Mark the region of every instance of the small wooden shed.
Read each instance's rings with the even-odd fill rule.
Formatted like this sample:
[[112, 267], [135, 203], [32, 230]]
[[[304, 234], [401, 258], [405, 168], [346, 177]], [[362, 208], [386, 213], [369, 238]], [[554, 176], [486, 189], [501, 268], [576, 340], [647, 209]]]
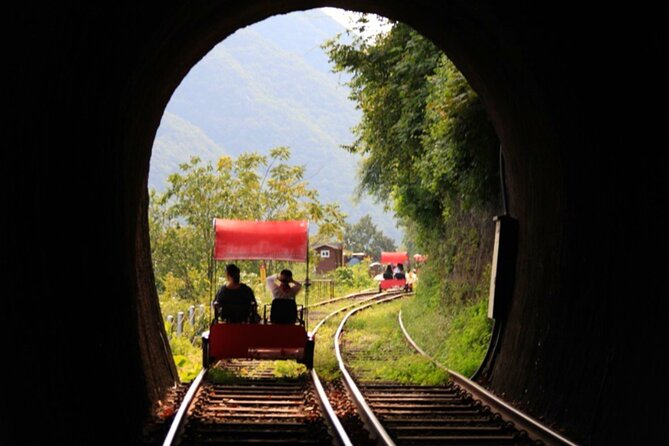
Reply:
[[316, 265], [316, 272], [320, 274], [326, 273], [344, 265], [343, 260], [343, 247], [341, 244], [331, 243], [323, 243], [325, 244], [320, 244], [313, 247], [317, 254], [318, 258]]

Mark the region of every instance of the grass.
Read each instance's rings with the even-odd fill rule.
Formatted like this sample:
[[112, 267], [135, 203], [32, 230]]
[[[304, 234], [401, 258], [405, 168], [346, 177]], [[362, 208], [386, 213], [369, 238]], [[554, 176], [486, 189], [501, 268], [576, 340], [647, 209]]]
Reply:
[[[195, 378], [201, 369], [202, 359], [201, 345], [199, 337], [194, 335], [194, 330], [189, 324], [184, 323], [184, 333], [181, 337], [174, 333], [170, 333], [170, 343], [178, 374], [181, 382], [190, 382]], [[276, 377], [296, 377], [307, 370], [302, 364], [298, 364], [293, 361], [276, 361], [273, 366]], [[352, 303], [351, 299], [325, 305], [316, 308], [310, 312], [309, 328], [312, 329], [321, 318], [340, 307]], [[325, 340], [323, 327], [317, 338]], [[334, 331], [328, 335], [330, 338], [334, 335]], [[321, 348], [319, 353], [323, 354], [323, 348]], [[317, 343], [317, 353], [319, 345], [321, 344]]]
[[435, 290], [428, 287], [422, 289], [417, 286], [415, 299], [403, 303], [402, 310], [403, 322], [410, 335], [423, 350], [445, 366], [466, 376], [470, 376], [476, 371], [484, 357], [488, 347], [491, 331], [491, 323], [487, 318], [487, 299], [481, 299], [474, 301], [434, 305], [438, 300], [435, 296]]
[[[335, 354], [333, 337], [342, 319], [352, 308], [343, 311], [332, 317], [320, 327], [316, 335], [316, 340], [314, 362], [314, 366], [322, 380], [329, 381], [342, 377]], [[341, 308], [349, 306], [356, 303], [355, 299], [347, 299], [318, 307], [310, 311], [309, 316], [309, 328], [313, 329], [319, 321], [331, 313]], [[363, 304], [363, 302], [357, 302], [359, 304]]]
[[243, 381], [247, 378], [257, 377], [264, 372], [269, 371], [277, 378], [283, 379], [283, 378], [291, 380], [299, 377], [307, 372], [306, 367], [293, 361], [281, 360], [272, 361], [266, 360], [264, 361], [257, 361], [244, 367], [239, 370], [233, 370], [218, 366], [210, 367], [207, 373], [207, 377], [208, 381], [216, 384], [232, 384]]
[[443, 370], [435, 366], [432, 362], [415, 352], [406, 340], [398, 324], [397, 315], [405, 299], [414, 300], [409, 297], [369, 308], [352, 316], [347, 323], [344, 335], [344, 356], [353, 372], [360, 380], [376, 380], [397, 382], [406, 384], [435, 385], [442, 384], [448, 380], [448, 374]]
[[[415, 297], [407, 297], [388, 303], [379, 305], [358, 313], [349, 319], [345, 333], [345, 352], [353, 349], [358, 352], [357, 358], [348, 357], [352, 365], [364, 379], [388, 380], [404, 383], [429, 384], [439, 383], [446, 379], [446, 374], [413, 351], [406, 342], [397, 322], [397, 313], [401, 307], [405, 326], [416, 343], [439, 362], [466, 376], [471, 376], [478, 367], [486, 353], [491, 331], [491, 324], [487, 319], [487, 300], [482, 298], [472, 302], [442, 302], [438, 296], [438, 288], [418, 285]], [[314, 366], [323, 380], [330, 381], [341, 376], [334, 352], [333, 337], [337, 327], [348, 310], [333, 317], [320, 328], [316, 336]], [[191, 381], [199, 372], [201, 364], [201, 351], [198, 341], [193, 346], [187, 337], [172, 336], [170, 340], [181, 382]], [[273, 368], [276, 377], [295, 377], [305, 372], [304, 366], [293, 361], [274, 361]], [[320, 319], [335, 310], [351, 304], [353, 300], [344, 300], [310, 310], [309, 328], [313, 329]], [[227, 379], [224, 373], [219, 379]]]
[[314, 356], [314, 367], [321, 378], [326, 381], [330, 381], [341, 377], [341, 373], [335, 355], [333, 338], [338, 326], [347, 312], [343, 312], [334, 316], [321, 326], [316, 335], [315, 351]]

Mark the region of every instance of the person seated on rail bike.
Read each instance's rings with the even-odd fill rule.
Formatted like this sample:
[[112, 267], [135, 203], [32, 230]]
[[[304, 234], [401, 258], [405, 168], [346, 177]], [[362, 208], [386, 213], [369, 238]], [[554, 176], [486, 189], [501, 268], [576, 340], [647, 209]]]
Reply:
[[227, 283], [220, 288], [216, 295], [214, 303], [216, 320], [220, 317], [224, 322], [233, 323], [255, 323], [259, 322], [260, 318], [257, 312], [257, 304], [253, 290], [245, 284], [240, 282], [240, 269], [234, 264], [227, 264], [226, 271]]
[[393, 270], [393, 275], [394, 279], [405, 279], [406, 277], [403, 265], [402, 263], [398, 263], [394, 271]]
[[302, 287], [302, 284], [294, 280], [292, 275], [292, 271], [285, 269], [278, 274], [267, 277], [266, 282], [268, 288], [271, 292], [273, 297], [270, 313], [270, 320], [272, 323], [285, 324], [294, 324], [297, 319], [297, 305], [295, 301], [296, 296]]
[[393, 279], [394, 275], [393, 273], [393, 269], [391, 264], [388, 264], [383, 274], [383, 279]]

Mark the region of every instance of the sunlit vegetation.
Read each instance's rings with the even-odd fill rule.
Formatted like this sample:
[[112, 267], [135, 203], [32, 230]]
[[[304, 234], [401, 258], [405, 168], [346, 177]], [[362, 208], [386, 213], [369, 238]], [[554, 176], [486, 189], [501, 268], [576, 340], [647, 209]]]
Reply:
[[[431, 42], [406, 25], [397, 23], [386, 33], [371, 37], [352, 37], [348, 40], [333, 39], [323, 44], [337, 71], [350, 73], [351, 96], [363, 114], [355, 131], [356, 140], [345, 148], [362, 156], [358, 188], [393, 210], [405, 229], [404, 249], [428, 255], [429, 261], [420, 268], [416, 298], [383, 306], [354, 317], [346, 341], [369, 353], [358, 366], [365, 377], [428, 384], [444, 379], [443, 373], [411, 352], [397, 327], [396, 312], [403, 305], [406, 324], [417, 342], [444, 364], [466, 375], [473, 373], [484, 355], [491, 331], [485, 312], [492, 243], [492, 216], [499, 211], [498, 141], [479, 98], [450, 60]], [[309, 187], [303, 166], [290, 165], [290, 151], [286, 147], [273, 148], [268, 156], [248, 152], [236, 158], [222, 157], [215, 166], [195, 158], [181, 165], [181, 172], [170, 175], [165, 193], [151, 192], [150, 223], [156, 282], [164, 315], [187, 310], [190, 304], [198, 308], [200, 318], [176, 340], [175, 322], [167, 325], [182, 380], [193, 376], [201, 357], [196, 335], [210, 322], [209, 304], [213, 291], [223, 284], [222, 266], [210, 280], [211, 221], [215, 217], [249, 219], [308, 219], [319, 228], [312, 241], [344, 241], [351, 248], [377, 257], [381, 250], [395, 250], [395, 244], [376, 229], [368, 216], [351, 225], [336, 204], [320, 203], [317, 192]], [[335, 280], [335, 297], [378, 286], [370, 276], [368, 260], [358, 265], [339, 269], [318, 278]], [[316, 369], [328, 379], [339, 375], [330, 346], [339, 315], [319, 331], [315, 359]], [[241, 262], [242, 280], [255, 289], [259, 303], [268, 303], [269, 297], [263, 290], [259, 262]], [[306, 266], [268, 262], [268, 275], [289, 266], [298, 278], [306, 276]], [[289, 363], [276, 366], [280, 374], [288, 376], [302, 372]], [[329, 293], [312, 294], [310, 304], [330, 298]], [[394, 360], [381, 359], [384, 353], [393, 355]], [[298, 303], [304, 303], [305, 293], [299, 294]], [[336, 308], [335, 303], [318, 311]]]
[[407, 384], [434, 385], [442, 384], [448, 380], [448, 373], [415, 351], [406, 340], [398, 323], [398, 313], [402, 305], [401, 299], [387, 303], [379, 304], [355, 314], [348, 320], [343, 337], [343, 344], [344, 356], [355, 376], [361, 380], [373, 380], [390, 381]]
[[454, 369], [469, 375], [483, 357], [490, 333], [490, 324], [484, 317], [493, 240], [492, 216], [499, 212], [499, 142], [481, 101], [455, 66], [433, 43], [405, 24], [395, 23], [389, 32], [368, 38], [352, 34], [347, 39], [335, 38], [323, 44], [337, 71], [350, 73], [351, 97], [362, 111], [363, 117], [355, 129], [356, 139], [347, 149], [362, 156], [358, 189], [370, 194], [394, 210], [405, 228], [405, 244], [411, 251], [429, 255], [428, 263], [419, 270], [418, 296], [404, 313], [407, 323], [416, 333], [417, 340]]
[[207, 374], [207, 378], [209, 382], [217, 384], [232, 384], [242, 382], [246, 379], [269, 375], [275, 378], [282, 379], [294, 379], [306, 374], [307, 370], [304, 365], [291, 361], [280, 361], [263, 360], [246, 363], [243, 367], [228, 368], [221, 364], [216, 364], [208, 369]]
[[[480, 295], [470, 299], [450, 302], [445, 305], [440, 297], [442, 284], [428, 268], [421, 274], [420, 285], [416, 287], [416, 297], [403, 303], [402, 309], [403, 321], [409, 334], [420, 347], [437, 361], [445, 366], [466, 376], [470, 376], [476, 371], [484, 357], [490, 340], [491, 330], [491, 323], [487, 316], [487, 287], [482, 285], [476, 290]], [[489, 277], [489, 272], [483, 276], [484, 280]]]
[[358, 264], [348, 267], [341, 267], [336, 269], [333, 274], [333, 278], [335, 281], [335, 296], [342, 296], [367, 289], [374, 289], [378, 287], [378, 282], [374, 281], [369, 272], [369, 261], [365, 260]]
[[316, 335], [316, 344], [314, 356], [314, 367], [321, 378], [327, 381], [339, 378], [341, 375], [335, 353], [334, 348], [333, 338], [338, 326], [346, 313], [343, 312], [332, 317], [324, 324], [321, 327]]
[[[157, 288], [164, 318], [173, 315], [173, 322], [168, 323], [168, 333], [181, 380], [191, 380], [199, 369], [201, 361], [199, 334], [206, 329], [212, 317], [210, 305], [214, 292], [225, 282], [224, 265], [219, 265], [214, 275], [211, 254], [213, 238], [212, 222], [215, 217], [254, 220], [273, 220], [306, 219], [318, 227], [317, 237], [341, 238], [344, 216], [337, 204], [321, 203], [316, 190], [310, 188], [304, 176], [306, 168], [289, 164], [290, 150], [285, 147], [276, 147], [266, 156], [255, 153], [245, 153], [234, 159], [227, 156], [221, 157], [216, 165], [205, 163], [195, 157], [180, 166], [180, 171], [169, 176], [167, 189], [163, 194], [152, 191], [149, 213], [152, 255]], [[259, 304], [267, 303], [269, 296], [264, 292], [259, 262], [238, 262], [242, 272], [242, 280], [254, 289]], [[287, 267], [293, 269], [297, 278], [306, 276], [305, 265], [280, 262], [267, 262], [267, 272], [271, 274]], [[177, 334], [178, 312], [186, 314], [191, 306], [197, 308], [194, 324], [185, 318], [181, 334]], [[303, 293], [298, 300], [300, 304], [304, 298]]]

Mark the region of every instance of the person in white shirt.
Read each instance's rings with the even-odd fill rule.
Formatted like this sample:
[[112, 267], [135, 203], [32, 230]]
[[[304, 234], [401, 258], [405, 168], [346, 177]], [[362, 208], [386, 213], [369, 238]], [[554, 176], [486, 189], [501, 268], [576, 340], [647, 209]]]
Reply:
[[276, 273], [266, 278], [266, 282], [267, 286], [271, 292], [274, 299], [295, 299], [296, 294], [302, 289], [302, 284], [294, 280], [291, 271], [287, 269], [283, 269], [278, 276]]

